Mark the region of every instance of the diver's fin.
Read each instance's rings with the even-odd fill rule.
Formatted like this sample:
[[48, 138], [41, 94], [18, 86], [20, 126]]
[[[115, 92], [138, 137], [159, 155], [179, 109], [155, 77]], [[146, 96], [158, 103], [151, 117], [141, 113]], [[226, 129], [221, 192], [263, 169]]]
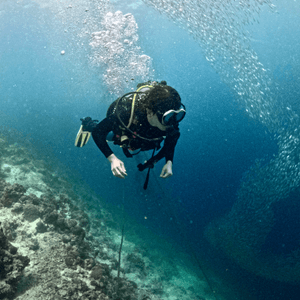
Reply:
[[87, 131], [83, 131], [83, 125], [81, 125], [81, 126], [76, 137], [75, 142], [75, 146], [78, 147], [82, 147], [87, 144], [88, 141], [91, 135], [91, 132]]

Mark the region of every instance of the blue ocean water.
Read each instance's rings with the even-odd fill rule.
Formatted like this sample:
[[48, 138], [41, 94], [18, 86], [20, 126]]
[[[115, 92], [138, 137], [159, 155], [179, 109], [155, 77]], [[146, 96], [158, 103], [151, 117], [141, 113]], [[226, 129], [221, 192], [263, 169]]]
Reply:
[[[278, 147], [274, 134], [263, 123], [247, 114], [242, 104], [237, 102], [235, 93], [209, 63], [199, 42], [183, 28], [144, 3], [136, 1], [113, 1], [114, 9], [133, 14], [138, 25], [139, 44], [144, 53], [152, 57], [155, 79], [165, 80], [179, 92], [188, 114], [180, 126], [181, 136], [175, 151], [174, 176], [165, 181], [158, 178], [163, 162], [157, 165], [151, 175], [148, 191], [142, 189], [146, 174], [137, 172], [136, 165], [151, 154], [124, 161], [128, 172], [126, 184], [111, 175], [109, 164], [92, 141], [83, 149], [74, 148], [74, 140], [80, 125], [80, 118], [87, 116], [100, 120], [105, 117], [108, 106], [118, 95], [110, 95], [100, 78], [104, 67], [95, 67], [90, 64], [91, 49], [89, 36], [79, 36], [83, 19], [74, 20], [75, 16], [68, 16], [66, 0], [63, 11], [69, 19], [61, 18], [62, 13], [43, 1], [5, 1], [0, 4], [0, 57], [1, 125], [12, 131], [10, 138], [14, 139], [14, 131], [20, 133], [49, 160], [56, 159], [75, 173], [111, 205], [122, 206], [140, 224], [180, 244], [192, 256], [204, 257], [226, 276], [225, 269], [230, 269], [230, 277], [244, 287], [250, 299], [299, 299], [299, 287], [294, 284], [263, 279], [240, 267], [222, 254], [222, 249], [215, 249], [215, 253], [208, 251], [209, 245], [203, 234], [208, 224], [228, 213], [236, 201], [239, 188], [245, 179], [244, 175], [261, 158], [266, 165], [278, 152]], [[300, 111], [299, 102], [300, 81], [299, 68], [299, 17], [300, 9], [298, 1], [277, 1], [277, 13], [270, 13], [265, 6], [260, 14], [259, 22], [246, 26], [254, 50], [265, 67], [272, 82], [273, 92], [284, 106], [291, 106], [297, 115]], [[275, 204], [275, 224], [261, 249], [262, 253], [286, 254], [299, 249], [298, 186], [288, 189], [288, 205], [283, 202]], [[118, 156], [122, 157], [121, 149], [115, 149]]]

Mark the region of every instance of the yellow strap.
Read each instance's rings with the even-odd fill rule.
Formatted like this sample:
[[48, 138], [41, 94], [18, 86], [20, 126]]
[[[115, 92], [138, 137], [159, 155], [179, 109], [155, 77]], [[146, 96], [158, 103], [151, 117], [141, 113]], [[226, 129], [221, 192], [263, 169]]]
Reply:
[[[128, 129], [131, 125], [133, 120], [134, 114], [134, 110], [136, 98], [137, 94], [135, 93], [133, 97], [131, 111], [131, 113], [128, 125], [127, 126]], [[154, 87], [151, 85], [145, 85], [140, 87], [135, 91], [138, 92], [143, 88], [146, 87]]]

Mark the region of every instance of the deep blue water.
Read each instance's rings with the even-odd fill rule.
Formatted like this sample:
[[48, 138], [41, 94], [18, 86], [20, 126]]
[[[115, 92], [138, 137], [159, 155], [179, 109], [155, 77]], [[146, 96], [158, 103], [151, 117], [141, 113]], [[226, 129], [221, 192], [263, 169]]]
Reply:
[[[165, 80], [179, 92], [188, 114], [180, 126], [181, 136], [175, 153], [174, 176], [164, 182], [158, 177], [162, 163], [157, 165], [151, 175], [148, 191], [142, 189], [146, 173], [138, 173], [136, 166], [144, 157], [124, 161], [129, 175], [125, 184], [111, 175], [108, 163], [92, 141], [83, 150], [72, 146], [80, 124], [79, 118], [87, 116], [100, 120], [104, 117], [109, 104], [115, 97], [106, 93], [100, 78], [102, 70], [90, 67], [87, 56], [91, 50], [86, 39], [76, 40], [73, 27], [68, 34], [64, 31], [66, 27], [47, 9], [42, 9], [36, 4], [25, 5], [7, 1], [0, 4], [0, 89], [1, 93], [0, 124], [22, 133], [47, 158], [56, 158], [75, 172], [109, 203], [118, 206], [122, 205], [123, 187], [125, 191], [125, 208], [138, 222], [180, 243], [184, 241], [187, 250], [197, 255], [199, 250], [204, 248], [203, 231], [208, 223], [229, 211], [233, 204], [244, 173], [254, 164], [255, 160], [264, 158], [267, 162], [278, 149], [272, 134], [261, 124], [246, 115], [242, 106], [238, 105], [229, 87], [225, 85], [207, 62], [199, 45], [187, 32], [143, 4], [136, 9], [117, 2], [116, 9], [133, 13], [139, 26], [139, 42], [144, 52], [152, 58], [157, 80]], [[299, 15], [293, 11], [293, 4], [291, 0], [285, 10], [282, 3], [278, 3], [279, 14], [263, 13], [259, 23], [249, 28], [253, 38], [253, 47], [271, 75], [271, 79], [278, 85], [277, 95], [282, 99], [293, 105], [294, 110], [299, 113], [299, 60]], [[297, 248], [300, 244], [294, 241], [299, 235], [298, 209], [276, 207], [277, 222], [264, 247], [265, 252], [283, 253]], [[235, 266], [232, 276], [239, 276], [242, 284], [250, 283], [247, 288], [254, 299], [297, 299], [297, 287], [263, 281]], [[211, 260], [222, 269], [225, 258], [219, 261], [211, 255]], [[65, 56], [60, 55], [61, 50], [67, 51]], [[300, 8], [296, 2], [295, 10]], [[116, 154], [122, 155], [118, 148]], [[278, 247], [285, 243], [284, 249]]]

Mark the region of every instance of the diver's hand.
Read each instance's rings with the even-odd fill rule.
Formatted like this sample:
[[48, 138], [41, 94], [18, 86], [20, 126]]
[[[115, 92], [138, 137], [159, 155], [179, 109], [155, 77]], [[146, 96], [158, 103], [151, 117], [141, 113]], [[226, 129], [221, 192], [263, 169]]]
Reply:
[[170, 161], [167, 161], [167, 162], [162, 169], [162, 171], [160, 175], [161, 178], [167, 178], [173, 175], [172, 168], [172, 161], [168, 160]]
[[111, 170], [114, 176], [120, 178], [124, 179], [127, 175], [125, 167], [123, 162], [117, 158], [114, 154], [112, 154], [107, 158], [111, 164]]

